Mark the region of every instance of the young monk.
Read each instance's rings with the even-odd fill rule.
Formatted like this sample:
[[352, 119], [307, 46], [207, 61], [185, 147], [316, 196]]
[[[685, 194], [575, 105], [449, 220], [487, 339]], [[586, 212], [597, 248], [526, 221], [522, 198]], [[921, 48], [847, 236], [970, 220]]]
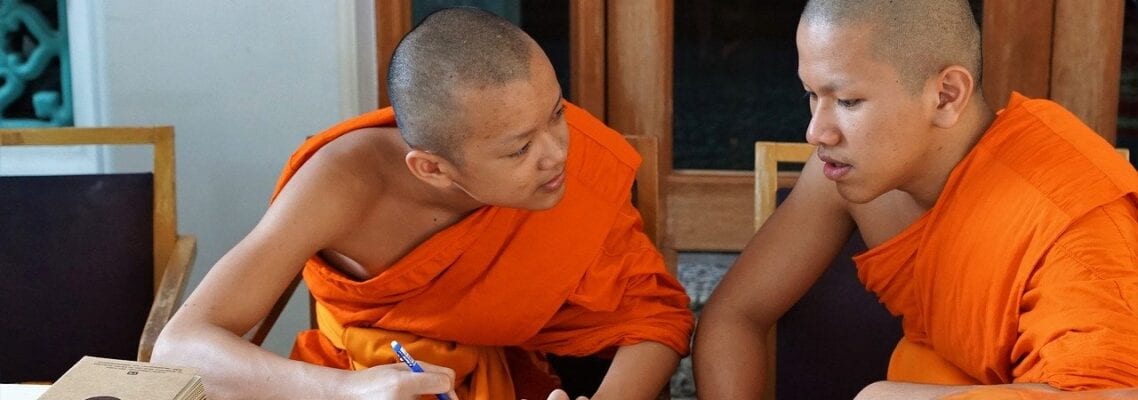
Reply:
[[[904, 337], [893, 352], [887, 381], [871, 384], [859, 395], [863, 398], [921, 399], [966, 392], [984, 399], [1003, 391], [1018, 398], [1053, 391], [1075, 391], [1138, 386], [1138, 174], [1112, 147], [1057, 103], [1014, 95], [1003, 110], [993, 114], [980, 92], [980, 32], [965, 0], [812, 0], [806, 6], [798, 27], [799, 76], [808, 96], [812, 117], [805, 137], [817, 148], [788, 197], [756, 234], [712, 296], [701, 317], [694, 348], [697, 389], [701, 398], [758, 398], [765, 383], [765, 335], [782, 314], [809, 289], [857, 228], [870, 249], [854, 258], [862, 281], [893, 314], [903, 316]], [[1136, 397], [1138, 390], [1110, 394]]]
[[[665, 270], [662, 259], [642, 231], [639, 215], [630, 202], [631, 186], [640, 158], [622, 136], [563, 99], [550, 62], [534, 41], [516, 27], [492, 14], [472, 9], [448, 9], [431, 15], [404, 38], [394, 53], [388, 78], [393, 105], [339, 124], [305, 142], [287, 164], [268, 212], [254, 230], [214, 266], [167, 326], [155, 348], [155, 362], [199, 367], [211, 399], [292, 398], [409, 399], [441, 392], [468, 399], [566, 398], [539, 355], [547, 353], [573, 356], [608, 354], [613, 362], [593, 399], [652, 399], [659, 393], [687, 348], [693, 321], [683, 289]], [[301, 333], [289, 361], [241, 339], [266, 313], [301, 268], [317, 304], [318, 330]], [[398, 364], [389, 344], [395, 339], [426, 365], [426, 373], [414, 374]]]

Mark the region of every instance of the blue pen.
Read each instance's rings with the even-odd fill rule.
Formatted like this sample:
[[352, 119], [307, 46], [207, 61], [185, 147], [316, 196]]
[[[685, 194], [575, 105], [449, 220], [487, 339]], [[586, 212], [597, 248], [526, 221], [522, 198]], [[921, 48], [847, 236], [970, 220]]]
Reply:
[[[392, 341], [391, 345], [397, 357], [415, 373], [422, 373], [424, 371], [418, 362], [414, 359], [411, 356], [404, 348], [401, 344], [396, 341]], [[449, 396], [445, 393], [436, 394], [436, 398], [439, 400], [450, 400]]]

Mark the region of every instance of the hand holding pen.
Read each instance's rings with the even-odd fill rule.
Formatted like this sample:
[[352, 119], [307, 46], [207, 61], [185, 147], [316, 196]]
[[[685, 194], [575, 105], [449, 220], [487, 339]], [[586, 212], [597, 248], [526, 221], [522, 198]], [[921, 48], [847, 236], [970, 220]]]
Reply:
[[[406, 365], [410, 368], [413, 373], [421, 373], [425, 372], [421, 365], [413, 358], [411, 356], [401, 344], [396, 341], [392, 341], [391, 344], [393, 350], [397, 357]], [[452, 400], [452, 397], [445, 393], [436, 393], [435, 395], [438, 400]]]

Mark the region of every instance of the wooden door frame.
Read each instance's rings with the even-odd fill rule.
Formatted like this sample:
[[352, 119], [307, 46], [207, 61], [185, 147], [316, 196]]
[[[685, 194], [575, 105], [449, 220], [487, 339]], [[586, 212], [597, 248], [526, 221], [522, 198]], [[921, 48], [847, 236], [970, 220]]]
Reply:
[[[740, 251], [752, 235], [752, 227], [742, 222], [753, 219], [753, 173], [745, 171], [672, 170], [674, 0], [607, 1], [603, 0], [570, 0], [570, 98], [625, 135], [650, 135], [659, 137], [658, 171], [665, 177], [666, 206], [661, 209], [665, 216], [665, 247], [693, 251]], [[1066, 106], [1112, 143], [1115, 137], [1121, 60], [1123, 0], [1042, 0], [1027, 2], [1012, 0], [986, 0], [984, 6], [984, 59], [983, 84], [990, 106], [1001, 109], [1013, 89], [1028, 96], [1052, 98]], [[410, 27], [410, 0], [374, 0], [376, 11], [377, 58], [380, 106], [387, 106], [385, 72], [394, 47]]]

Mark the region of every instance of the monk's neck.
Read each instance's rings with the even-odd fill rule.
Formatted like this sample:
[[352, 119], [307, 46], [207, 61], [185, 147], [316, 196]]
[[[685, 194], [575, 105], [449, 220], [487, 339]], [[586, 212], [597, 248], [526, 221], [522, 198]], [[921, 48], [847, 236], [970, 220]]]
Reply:
[[408, 186], [404, 188], [404, 200], [416, 205], [419, 209], [439, 216], [440, 218], [456, 222], [487, 205], [467, 195], [463, 190], [456, 188], [439, 188], [423, 182], [417, 179], [407, 182]]
[[934, 206], [941, 195], [952, 172], [968, 155], [988, 130], [995, 118], [995, 114], [987, 106], [985, 100], [981, 97], [974, 100], [972, 109], [961, 117], [961, 121], [951, 129], [938, 135], [942, 140], [931, 148], [929, 174], [911, 190], [906, 190], [914, 199], [920, 207], [926, 210], [930, 209]]

